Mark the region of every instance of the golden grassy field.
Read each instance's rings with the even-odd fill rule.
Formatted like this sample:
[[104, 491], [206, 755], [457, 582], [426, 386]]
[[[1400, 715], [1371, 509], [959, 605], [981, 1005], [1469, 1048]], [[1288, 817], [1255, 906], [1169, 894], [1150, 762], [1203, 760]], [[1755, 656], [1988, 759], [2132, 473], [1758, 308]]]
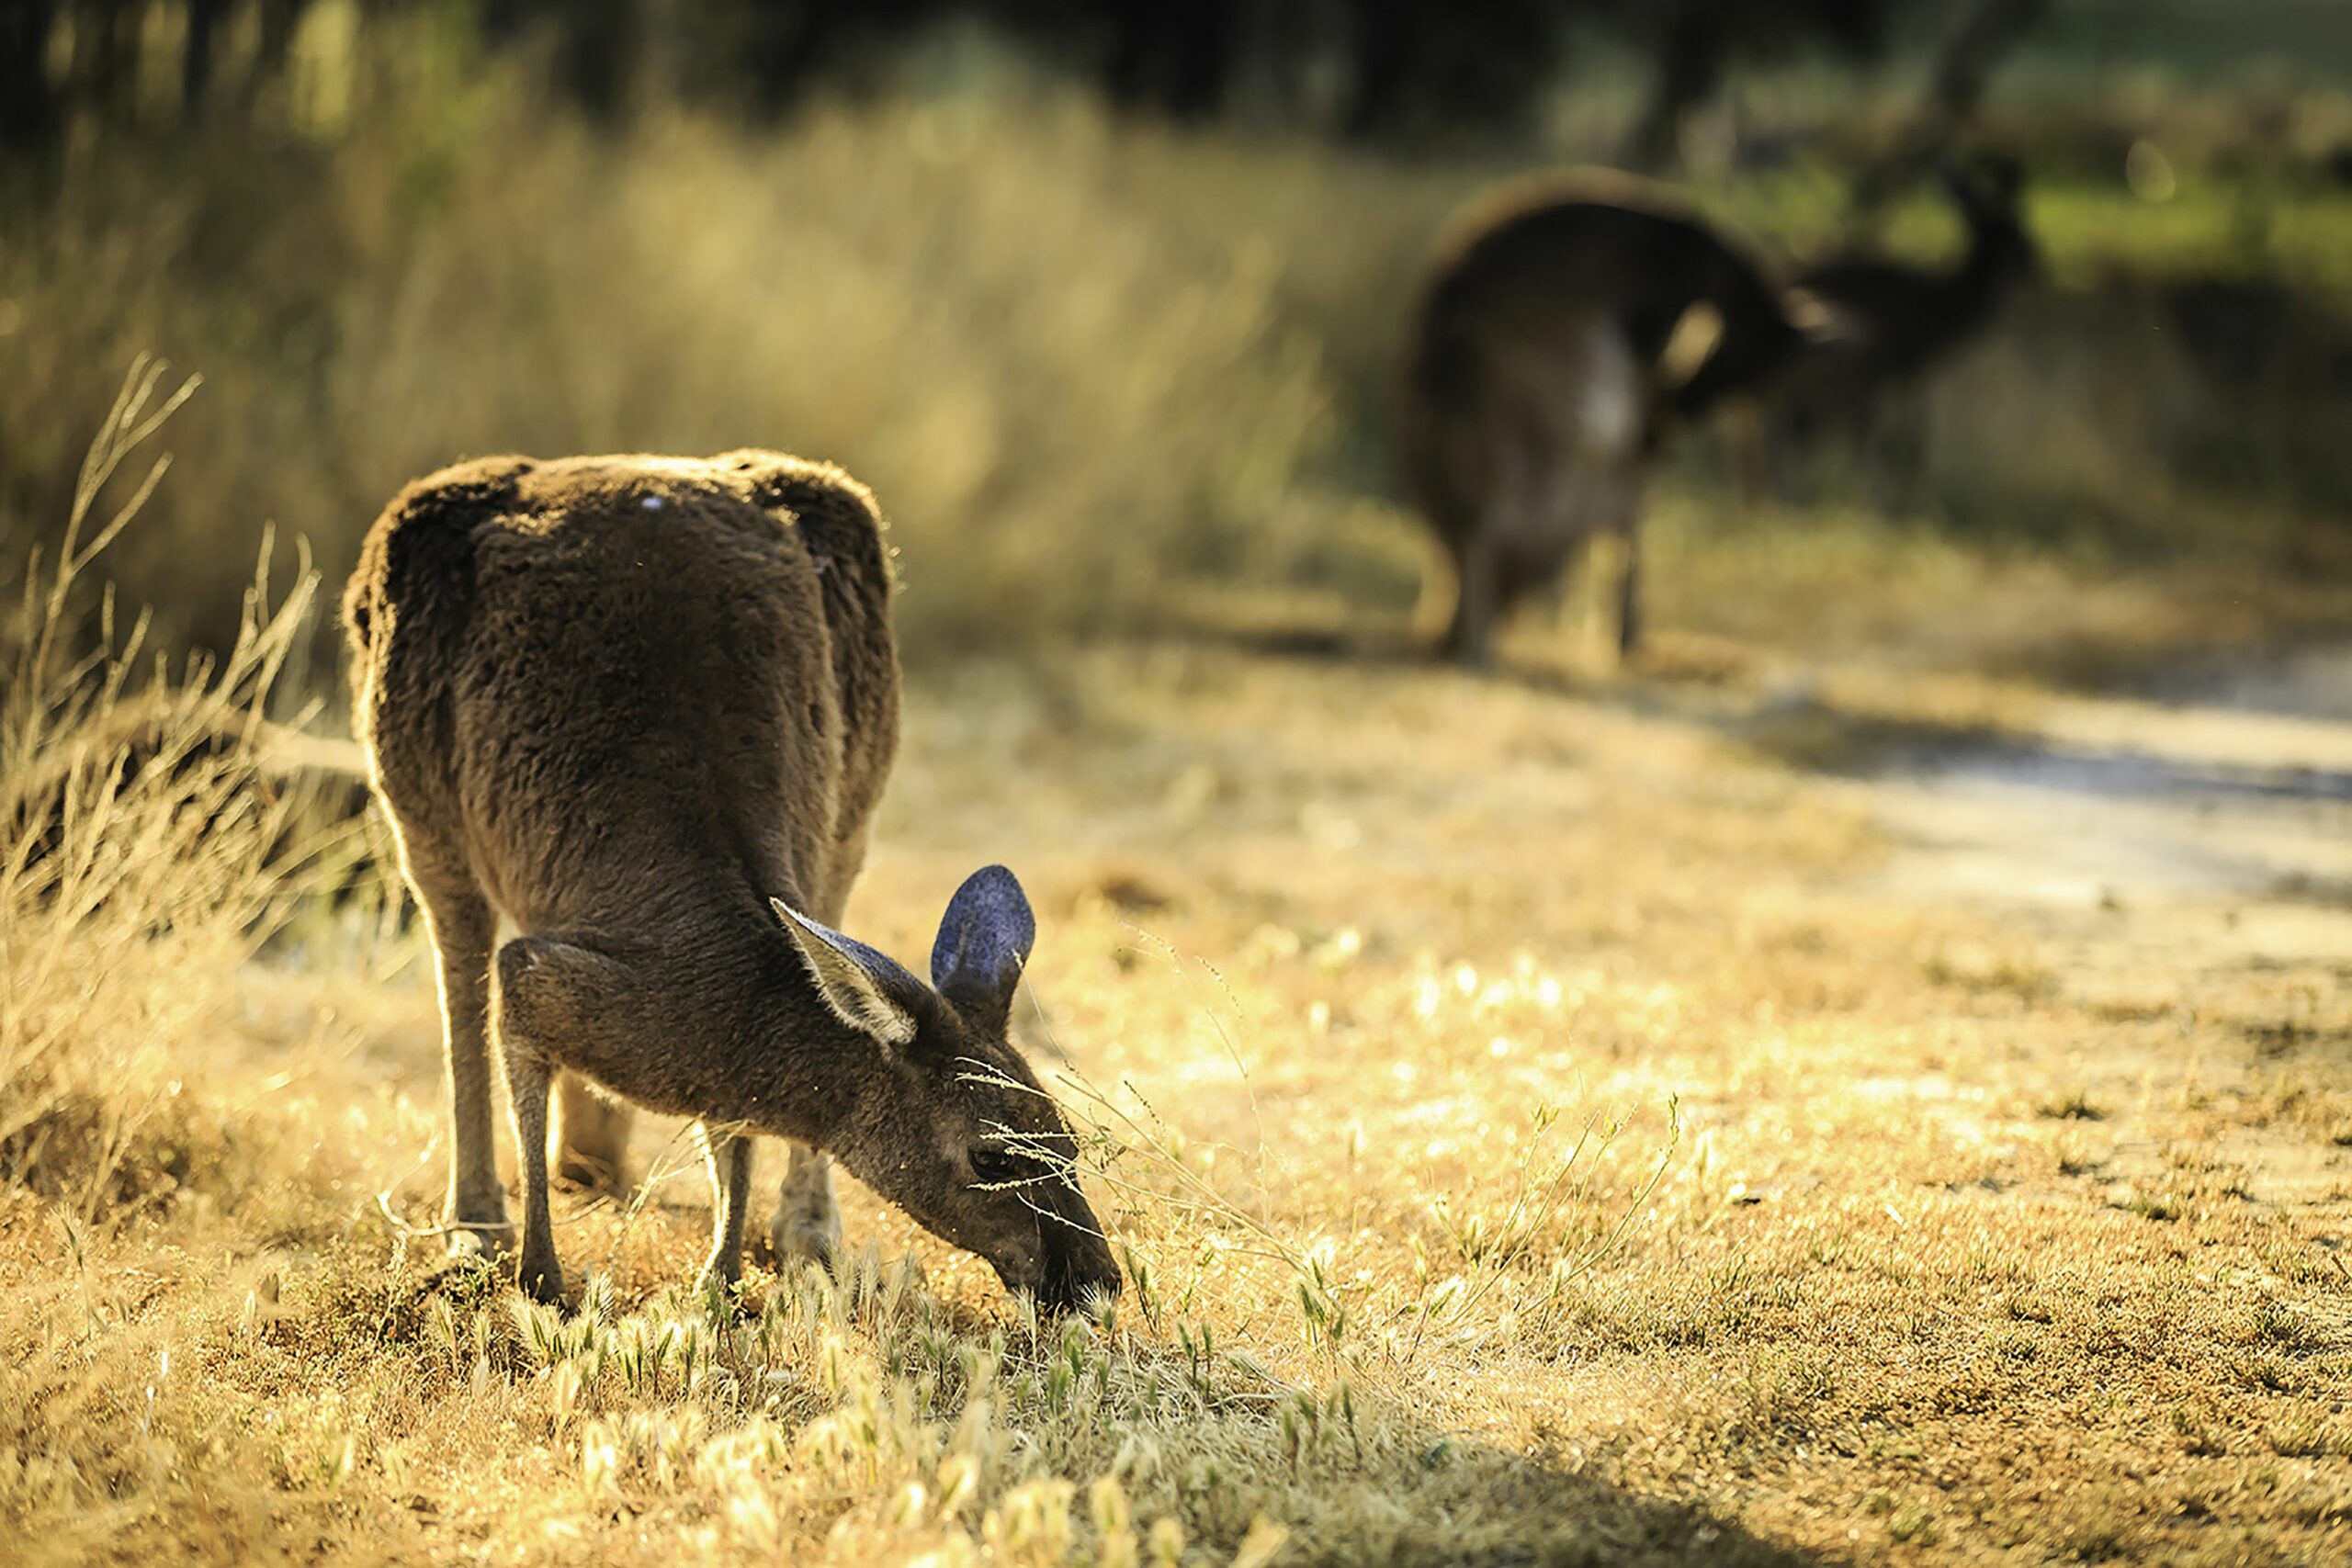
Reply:
[[[2018, 666], [2120, 659], [2231, 594], [2211, 582], [2109, 579], [1916, 541], [1892, 555], [1823, 524], [1815, 570], [1876, 573], [1876, 608], [1782, 608], [1776, 631], [1707, 619], [1738, 568], [1669, 514], [1655, 566], [1667, 637], [1642, 667], [1601, 670], [1574, 633], [1527, 629], [1491, 680], [1399, 661], [1368, 634], [1344, 658], [1266, 651], [1320, 643], [1314, 603], [1240, 606], [1195, 634], [915, 665], [905, 750], [851, 920], [862, 936], [910, 954], [956, 878], [989, 859], [1019, 870], [1042, 915], [1020, 1034], [1091, 1135], [1089, 1179], [1131, 1276], [1115, 1318], [1035, 1322], [986, 1272], [858, 1192], [840, 1275], [752, 1269], [739, 1314], [688, 1298], [708, 1196], [673, 1128], [641, 1128], [635, 1196], [559, 1201], [560, 1244], [589, 1277], [572, 1314], [527, 1307], [497, 1278], [440, 1269], [433, 1226], [446, 1159], [430, 963], [379, 896], [324, 897], [349, 844], [303, 859], [302, 793], [265, 790], [240, 748], [114, 770], [119, 727], [189, 735], [248, 711], [302, 716], [277, 659], [304, 639], [300, 595], [154, 716], [144, 651], [89, 666], [49, 628], [57, 542], [6, 631], [9, 840], [0, 852], [0, 1540], [10, 1561], [673, 1562], [683, 1555], [854, 1562], [2320, 1562], [2352, 1550], [2352, 948], [2342, 806], [2224, 795], [2215, 820], [2283, 836], [2301, 879], [2135, 880], [2007, 903], [1965, 891], [1967, 855], [1997, 852], [2031, 810], [1973, 817], [1857, 766], [1892, 748], [2064, 733], [2121, 753], [2188, 724], [2136, 704], [2054, 697]], [[2315, 721], [2276, 760], [2352, 773]], [[914, 532], [906, 566], [910, 606], [948, 570]], [[54, 602], [87, 605], [100, 556]], [[65, 776], [62, 816], [20, 810]]]
[[[1393, 158], [1298, 138], [1137, 124], [1034, 79], [816, 103], [775, 127], [666, 102], [616, 136], [582, 125], [510, 62], [476, 60], [447, 6], [384, 12], [250, 128], [74, 141], [47, 193], [0, 179], [0, 552], [34, 566], [0, 621], [0, 1562], [897, 1562], [1025, 1563], [2322, 1562], [2352, 1556], [2352, 715], [2327, 707], [2352, 611], [2344, 430], [2352, 196], [2260, 163], [2288, 142], [2307, 166], [2352, 130], [2352, 96], [2278, 80], [2058, 82], [2001, 133], [2037, 150], [2029, 210], [2051, 272], [1918, 400], [1925, 460], [1905, 484], [1832, 456], [1792, 504], [1742, 501], [1713, 437], [1687, 442], [1661, 479], [1646, 536], [1657, 646], [1619, 670], [1578, 612], [1519, 627], [1489, 679], [1413, 658], [1442, 601], [1419, 529], [1391, 498], [1385, 400], [1415, 270], [1443, 213], [1490, 180], [1554, 156]], [[908, 738], [850, 923], [905, 957], [973, 866], [1013, 865], [1043, 927], [1016, 1032], [1088, 1133], [1090, 1183], [1130, 1274], [1115, 1317], [1037, 1323], [988, 1273], [856, 1191], [838, 1275], [754, 1267], [736, 1312], [689, 1297], [709, 1195], [678, 1128], [641, 1126], [633, 1192], [559, 1198], [560, 1246], [585, 1285], [567, 1315], [439, 1259], [447, 1144], [430, 960], [362, 829], [338, 826], [289, 731], [341, 732], [331, 600], [368, 517], [400, 482], [462, 454], [750, 446], [838, 459], [876, 488], [903, 552]], [[1812, 254], [1843, 229], [1845, 170], [1802, 160], [1697, 190], [1781, 258]], [[2165, 310], [2183, 279], [2243, 285], [2276, 353], [2215, 367]], [[177, 466], [146, 493], [164, 378], [76, 465], [128, 360], [154, 351], [207, 377], [168, 432]], [[2178, 188], [2153, 202], [2085, 152], [2120, 126], [2163, 147]], [[2278, 686], [2312, 644], [2288, 715], [2223, 711], [2179, 670]], [[1951, 216], [1926, 195], [1892, 209], [1881, 238], [1924, 255], [1954, 243]], [[1767, 134], [1815, 91], [1803, 79], [1746, 99]], [[1894, 101], [1847, 105], [1862, 142]]]

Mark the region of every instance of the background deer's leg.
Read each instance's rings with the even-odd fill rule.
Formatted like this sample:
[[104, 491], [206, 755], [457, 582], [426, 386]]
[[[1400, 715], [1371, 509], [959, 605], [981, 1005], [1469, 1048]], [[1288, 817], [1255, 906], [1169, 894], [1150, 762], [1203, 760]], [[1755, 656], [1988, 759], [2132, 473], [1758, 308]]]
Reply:
[[1627, 525], [1623, 533], [1623, 564], [1619, 586], [1619, 651], [1621, 658], [1631, 658], [1639, 647], [1643, 635], [1640, 596], [1641, 558], [1638, 523]]
[[1588, 585], [1592, 579], [1597, 507], [1606, 500], [1600, 478], [1574, 462], [1541, 457], [1531, 466], [1524, 501], [1526, 525], [1530, 536], [1542, 541], [1541, 554], [1558, 562], [1549, 573], [1528, 582], [1525, 592], [1545, 603], [1563, 652], [1574, 660], [1581, 647], [1589, 599]]
[[[804, 1259], [830, 1266], [841, 1251], [842, 1234], [830, 1156], [797, 1141], [784, 1140], [788, 1158], [768, 1237], [777, 1259]], [[862, 828], [842, 844], [829, 883], [839, 892], [821, 901], [820, 918], [838, 930], [845, 916], [848, 893], [865, 857], [865, 835]]]
[[1453, 554], [1457, 583], [1456, 605], [1444, 645], [1447, 657], [1465, 666], [1482, 667], [1491, 661], [1494, 622], [1498, 616], [1498, 556], [1489, 529], [1483, 522], [1466, 537], [1457, 542]]
[[842, 1226], [835, 1196], [831, 1160], [827, 1155], [797, 1142], [786, 1141], [789, 1162], [781, 1185], [780, 1201], [770, 1230], [771, 1244], [779, 1258], [801, 1258], [830, 1264], [842, 1248]]
[[1522, 548], [1527, 536], [1532, 457], [1520, 433], [1496, 416], [1486, 434], [1486, 460], [1468, 526], [1455, 545], [1458, 588], [1456, 611], [1446, 646], [1448, 656], [1464, 666], [1482, 668], [1491, 663], [1497, 626], [1511, 601], [1532, 585], [1506, 580], [1513, 546]]

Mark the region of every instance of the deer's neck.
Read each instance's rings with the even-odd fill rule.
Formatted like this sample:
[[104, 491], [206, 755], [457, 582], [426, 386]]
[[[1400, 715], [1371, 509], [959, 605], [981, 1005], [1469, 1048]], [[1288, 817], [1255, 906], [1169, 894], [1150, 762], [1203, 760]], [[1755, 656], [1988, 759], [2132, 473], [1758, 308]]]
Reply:
[[842, 1127], [863, 1115], [884, 1050], [880, 1043], [845, 1024], [823, 1000], [812, 977], [766, 905], [767, 893], [746, 886], [677, 910], [629, 942], [649, 1000], [679, 1039], [681, 1060], [691, 1060], [696, 1079], [690, 1091], [712, 1122], [739, 1122], [756, 1130], [830, 1148]]
[[1972, 327], [1989, 311], [2006, 285], [2020, 239], [2013, 220], [1982, 215], [1971, 217], [1969, 226], [1970, 243], [1959, 265], [1947, 278], [1946, 292], [1950, 313]]

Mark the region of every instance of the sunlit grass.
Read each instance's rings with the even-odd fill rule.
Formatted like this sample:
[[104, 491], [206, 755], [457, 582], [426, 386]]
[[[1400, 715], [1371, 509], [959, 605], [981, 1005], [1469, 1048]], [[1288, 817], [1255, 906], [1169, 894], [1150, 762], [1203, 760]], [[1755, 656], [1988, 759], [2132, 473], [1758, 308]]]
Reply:
[[262, 772], [268, 710], [281, 669], [301, 631], [316, 580], [307, 572], [274, 604], [265, 564], [249, 587], [236, 640], [223, 657], [180, 660], [148, 646], [149, 615], [123, 615], [95, 570], [152, 495], [169, 461], [159, 457], [116, 502], [109, 487], [194, 389], [192, 380], [162, 396], [164, 367], [147, 364], [133, 370], [83, 466], [67, 524], [51, 551], [34, 556], [17, 602], [0, 624], [0, 658], [8, 676], [0, 721], [8, 762], [0, 777], [0, 1173], [56, 1201], [82, 1226], [169, 1199], [196, 1165], [226, 1162], [234, 1131], [219, 1123], [184, 1124], [157, 1101], [175, 1051], [211, 1028], [235, 998], [234, 972], [322, 882], [320, 856], [330, 840], [307, 830], [303, 795]]
[[[415, 935], [365, 923], [254, 955], [301, 875], [194, 773], [140, 771], [160, 801], [209, 803], [209, 826], [119, 790], [75, 818], [101, 844], [157, 818], [178, 825], [64, 928], [54, 881], [11, 883], [8, 951], [104, 954], [10, 995], [12, 1040], [50, 1042], [6, 1081], [14, 1123], [32, 1127], [67, 1084], [96, 1123], [132, 1129], [91, 1156], [54, 1136], [14, 1142], [0, 1224], [0, 1524], [33, 1561], [568, 1557], [1063, 1562], [1414, 1561], [1585, 1553], [1651, 1562], [1766, 1560], [1783, 1548], [1966, 1561], [2016, 1551], [2224, 1559], [2248, 1538], [2296, 1556], [2341, 1527], [2340, 1270], [2324, 1242], [2345, 1187], [2282, 1205], [2277, 1174], [2335, 1149], [2352, 1091], [2322, 1043], [2352, 1026], [2320, 971], [2292, 964], [2214, 966], [2182, 1007], [2171, 960], [2126, 967], [2084, 996], [2054, 939], [1862, 891], [1886, 848], [1860, 809], [1766, 760], [1611, 697], [1408, 668], [1281, 662], [1183, 645], [1091, 651], [1038, 675], [976, 666], [910, 694], [910, 743], [853, 920], [887, 948], [916, 951], [940, 893], [983, 854], [1019, 864], [1044, 917], [1023, 1036], [1081, 1127], [1085, 1171], [1129, 1280], [1116, 1314], [1041, 1322], [968, 1259], [853, 1191], [850, 1252], [836, 1273], [753, 1268], [733, 1303], [691, 1293], [708, 1201], [697, 1176], [655, 1179], [626, 1204], [565, 1199], [559, 1214], [585, 1280], [571, 1311], [527, 1305], [492, 1270], [442, 1266], [426, 1234], [443, 1169], [435, 1018]], [[50, 699], [76, 738], [107, 732], [103, 661]]]
[[[2066, 682], [2343, 622], [2342, 529], [2306, 497], [2186, 486], [2158, 461], [2219, 395], [2136, 331], [2103, 337], [2047, 299], [1932, 395], [1938, 457], [1902, 504], [1737, 505], [1703, 442], [1659, 489], [1649, 542], [1658, 645], [1619, 671], [1576, 620], [1519, 626], [1493, 681], [1399, 661], [1427, 549], [1380, 477], [1385, 361], [1426, 233], [1490, 169], [1125, 126], [1069, 97], [839, 105], [760, 135], [663, 110], [625, 144], [594, 141], [514, 80], [450, 62], [422, 99], [361, 78], [348, 138], [228, 157], [199, 142], [106, 172], [0, 265], [21, 370], [0, 384], [10, 526], [43, 546], [0, 636], [0, 1553], [18, 1560], [1148, 1562], [2323, 1558], [2346, 1528], [2347, 999], [2341, 962], [2259, 953], [2222, 907], [2163, 928], [2121, 907], [2020, 922], [1905, 895], [1853, 773], [1891, 751], [2032, 734]], [[841, 459], [877, 486], [904, 556], [909, 740], [851, 919], [861, 936], [918, 954], [944, 891], [985, 860], [1019, 867], [1043, 924], [1019, 1032], [1081, 1130], [1082, 1168], [1127, 1276], [1117, 1313], [1041, 1322], [968, 1258], [856, 1190], [838, 1271], [753, 1267], [731, 1303], [692, 1294], [708, 1196], [673, 1128], [645, 1130], [647, 1182], [624, 1201], [559, 1201], [582, 1291], [568, 1312], [525, 1304], [494, 1271], [443, 1265], [432, 1227], [447, 1158], [429, 964], [367, 872], [355, 893], [271, 750], [332, 691], [307, 573], [273, 593], [265, 517], [336, 570], [383, 496], [417, 471], [486, 447], [717, 449], [751, 441]], [[2342, 203], [2305, 191], [2265, 241], [2188, 183], [2168, 218], [2128, 232], [2133, 265], [2310, 266]], [[140, 482], [173, 385], [150, 367], [114, 401], [113, 367], [153, 344], [207, 367], [162, 488]], [[2124, 231], [2112, 195], [2060, 187], [2036, 198], [2066, 283]], [[1811, 173], [1761, 189], [1753, 221], [1795, 248], [1835, 194]], [[118, 572], [223, 650], [204, 662], [100, 590]], [[1225, 645], [1236, 623], [1266, 643], [1368, 653], [1284, 661]], [[1888, 233], [1924, 254], [1949, 237], [1922, 199]]]

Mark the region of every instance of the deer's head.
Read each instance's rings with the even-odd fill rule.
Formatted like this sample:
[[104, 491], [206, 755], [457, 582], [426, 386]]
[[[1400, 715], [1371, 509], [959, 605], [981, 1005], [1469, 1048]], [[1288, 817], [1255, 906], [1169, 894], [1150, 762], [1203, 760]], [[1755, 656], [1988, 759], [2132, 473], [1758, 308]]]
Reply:
[[2041, 266], [2040, 251], [2024, 222], [2022, 209], [2023, 169], [2014, 157], [1986, 152], [1943, 168], [1939, 176], [1968, 225], [1977, 265], [2010, 283], [2038, 276]]
[[1058, 1108], [1006, 1036], [1014, 993], [1034, 941], [1035, 919], [1017, 879], [1002, 866], [989, 866], [968, 877], [951, 900], [933, 944], [929, 985], [879, 952], [809, 919], [781, 900], [771, 900], [775, 914], [832, 1014], [872, 1043], [876, 1055], [858, 1126], [834, 1151], [861, 1179], [938, 1235], [988, 1260], [1010, 1291], [1034, 1292], [1042, 1306], [1064, 1311], [1119, 1291], [1120, 1275], [1099, 1224], [1075, 1181], [1076, 1143]]

